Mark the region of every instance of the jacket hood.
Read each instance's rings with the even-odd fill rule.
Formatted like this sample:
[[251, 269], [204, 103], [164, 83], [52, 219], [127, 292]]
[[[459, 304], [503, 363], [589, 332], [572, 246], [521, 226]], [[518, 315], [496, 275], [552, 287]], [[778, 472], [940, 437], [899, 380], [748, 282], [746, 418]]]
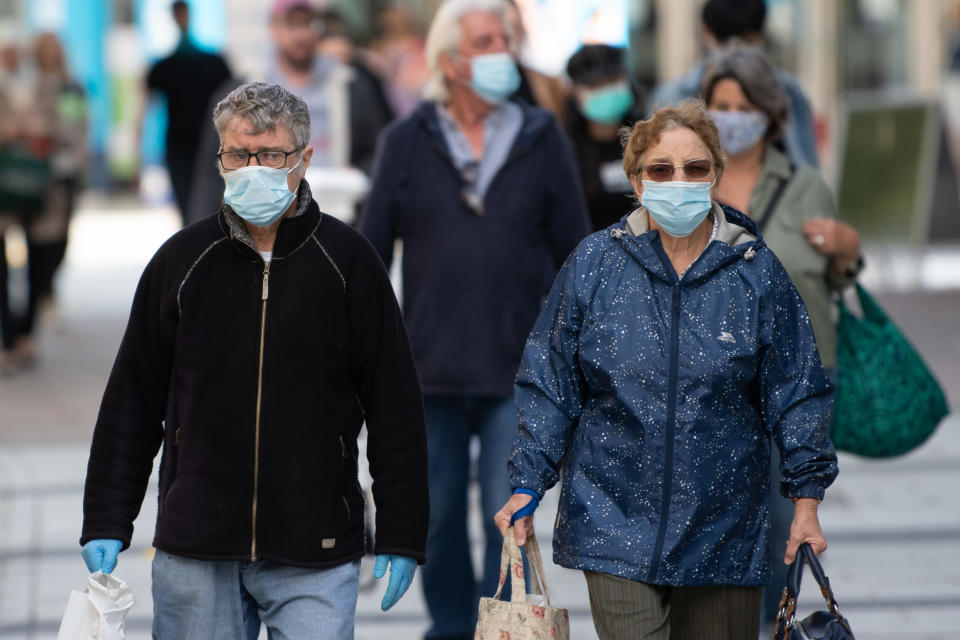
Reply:
[[[717, 234], [691, 266], [682, 279], [683, 283], [696, 282], [741, 259], [751, 261], [759, 250], [765, 246], [756, 223], [743, 213], [729, 206], [714, 203], [712, 211], [718, 222]], [[609, 232], [612, 238], [650, 273], [663, 281], [672, 283], [676, 276], [662, 245], [659, 233], [650, 229], [648, 211], [641, 206], [624, 216], [620, 222], [610, 227]]]
[[[542, 109], [530, 106], [523, 102], [516, 101], [513, 103], [520, 107], [522, 114], [523, 122], [511, 149], [511, 155], [525, 151], [534, 146], [537, 141], [547, 132], [554, 117], [548, 112]], [[436, 112], [436, 103], [432, 101], [422, 101], [412, 115], [424, 128], [428, 130], [439, 144], [441, 149], [446, 149], [446, 142]]]
[[[294, 215], [283, 219], [278, 229], [273, 252], [273, 259], [282, 259], [295, 251], [307, 241], [320, 223], [323, 214], [312, 197], [312, 192], [307, 181], [302, 178], [297, 191], [297, 204]], [[223, 204], [220, 214], [220, 225], [227, 237], [258, 252], [257, 247], [241, 217], [228, 204]]]

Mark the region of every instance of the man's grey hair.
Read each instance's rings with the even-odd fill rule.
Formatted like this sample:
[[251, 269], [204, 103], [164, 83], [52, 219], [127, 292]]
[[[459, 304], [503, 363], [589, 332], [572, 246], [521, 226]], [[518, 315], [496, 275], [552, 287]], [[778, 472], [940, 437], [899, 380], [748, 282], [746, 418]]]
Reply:
[[442, 103], [448, 100], [449, 92], [443, 70], [440, 65], [439, 58], [441, 53], [456, 51], [461, 43], [462, 35], [459, 21], [465, 14], [476, 11], [495, 14], [502, 20], [509, 36], [511, 32], [509, 22], [506, 18], [506, 3], [502, 0], [445, 0], [436, 11], [428, 32], [425, 45], [425, 53], [429, 76], [423, 91], [424, 98]]
[[707, 62], [701, 86], [701, 97], [708, 106], [716, 85], [720, 80], [729, 78], [738, 82], [747, 100], [768, 117], [769, 123], [765, 138], [769, 141], [779, 140], [783, 135], [785, 124], [789, 117], [789, 100], [778, 79], [773, 65], [761, 47], [734, 42], [730, 45], [722, 47], [713, 53]]
[[310, 137], [310, 118], [308, 108], [302, 99], [280, 86], [259, 82], [253, 82], [242, 85], [229, 93], [213, 109], [213, 121], [221, 143], [226, 129], [236, 117], [246, 120], [251, 135], [258, 135], [266, 131], [274, 131], [279, 127], [285, 127], [292, 132], [297, 148], [302, 149], [308, 145]]

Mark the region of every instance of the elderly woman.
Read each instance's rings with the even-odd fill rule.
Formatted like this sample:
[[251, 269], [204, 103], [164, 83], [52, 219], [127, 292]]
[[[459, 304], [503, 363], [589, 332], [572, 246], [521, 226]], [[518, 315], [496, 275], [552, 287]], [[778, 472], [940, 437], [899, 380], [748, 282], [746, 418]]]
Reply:
[[[774, 68], [761, 49], [754, 47], [735, 47], [717, 53], [709, 62], [703, 79], [702, 96], [719, 130], [720, 140], [728, 159], [723, 179], [718, 182], [715, 199], [739, 209], [755, 220], [767, 244], [783, 263], [806, 305], [823, 365], [831, 379], [836, 378], [836, 329], [831, 313], [831, 295], [851, 283], [861, 268], [859, 235], [854, 228], [835, 219], [836, 207], [829, 188], [816, 169], [806, 166], [794, 167], [784, 152], [779, 148], [788, 114], [788, 99], [776, 79]], [[771, 540], [778, 541], [787, 537], [790, 520], [790, 504], [771, 491], [770, 502]], [[764, 598], [764, 618], [771, 623], [775, 620], [780, 590], [785, 582], [786, 567], [777, 562], [773, 567], [773, 576]], [[770, 548], [771, 558], [777, 550]]]
[[503, 533], [515, 518], [517, 542], [522, 544], [532, 527], [530, 511], [564, 471], [553, 554], [559, 565], [585, 571], [595, 626], [600, 638], [717, 639], [757, 638], [761, 589], [768, 576], [766, 518], [771, 438], [782, 452], [783, 494], [794, 501], [795, 511], [785, 557], [790, 561], [803, 541], [819, 552], [827, 547], [817, 519], [817, 506], [838, 471], [827, 428], [833, 391], [822, 368], [803, 302], [780, 262], [764, 243], [752, 219], [713, 200], [713, 190], [725, 167], [716, 126], [700, 104], [690, 102], [659, 110], [630, 130], [622, 162], [641, 204], [618, 225], [588, 237], [567, 260], [528, 339], [516, 385], [520, 433], [508, 463], [514, 495], [495, 517]]

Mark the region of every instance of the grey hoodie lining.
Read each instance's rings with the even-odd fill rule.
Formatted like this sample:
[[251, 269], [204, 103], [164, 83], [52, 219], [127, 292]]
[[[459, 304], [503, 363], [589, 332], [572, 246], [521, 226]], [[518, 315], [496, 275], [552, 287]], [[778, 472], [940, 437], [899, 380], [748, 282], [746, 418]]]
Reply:
[[[758, 239], [746, 229], [727, 220], [720, 206], [714, 202], [712, 212], [718, 222], [716, 239], [732, 247], [756, 241]], [[631, 235], [638, 236], [650, 230], [648, 213], [645, 207], [639, 207], [630, 214], [626, 221], [627, 230]]]

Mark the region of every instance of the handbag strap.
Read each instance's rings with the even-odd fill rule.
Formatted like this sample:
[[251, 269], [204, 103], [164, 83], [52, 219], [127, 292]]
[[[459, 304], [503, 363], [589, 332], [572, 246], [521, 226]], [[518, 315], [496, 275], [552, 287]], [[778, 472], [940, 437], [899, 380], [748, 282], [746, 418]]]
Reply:
[[789, 568], [785, 587], [781, 598], [773, 634], [774, 640], [786, 640], [786, 633], [793, 625], [795, 620], [797, 599], [799, 595], [804, 564], [808, 565], [832, 614], [846, 627], [846, 622], [841, 614], [827, 577], [816, 555], [808, 543], [802, 543], [799, 548], [794, 561]]
[[795, 169], [794, 165], [790, 163], [790, 178], [778, 177], [779, 182], [776, 190], [767, 205], [762, 216], [757, 219], [758, 228], [762, 234], [770, 221], [778, 203], [782, 196], [787, 186], [792, 179]]
[[543, 595], [545, 599], [547, 606], [550, 606], [550, 602], [540, 550], [535, 534], [532, 531], [526, 542], [528, 564], [533, 568], [534, 584], [535, 592]]
[[[500, 578], [497, 590], [493, 598], [499, 600], [501, 596], [502, 590], [508, 576], [511, 581], [511, 602], [520, 603], [526, 602], [526, 584], [521, 551], [515, 540], [514, 529], [511, 525], [504, 538], [501, 554], [501, 565]], [[538, 544], [534, 533], [531, 532], [526, 541], [527, 557], [529, 564], [533, 569], [535, 578], [533, 582], [534, 592], [543, 595], [549, 607], [549, 597]]]

